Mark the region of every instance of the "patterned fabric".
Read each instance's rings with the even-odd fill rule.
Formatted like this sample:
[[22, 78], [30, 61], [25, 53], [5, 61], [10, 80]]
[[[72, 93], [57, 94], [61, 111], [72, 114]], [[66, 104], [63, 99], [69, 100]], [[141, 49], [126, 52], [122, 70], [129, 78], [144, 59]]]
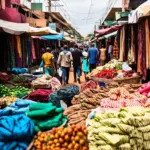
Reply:
[[113, 57], [116, 59], [120, 58], [119, 57], [119, 51], [116, 39], [115, 40], [113, 50]]

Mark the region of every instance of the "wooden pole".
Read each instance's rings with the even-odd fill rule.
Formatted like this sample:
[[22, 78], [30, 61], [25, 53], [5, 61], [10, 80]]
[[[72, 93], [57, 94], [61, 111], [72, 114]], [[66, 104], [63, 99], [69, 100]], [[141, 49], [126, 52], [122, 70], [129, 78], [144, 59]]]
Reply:
[[49, 0], [49, 11], [51, 14], [51, 0]]
[[126, 0], [122, 0], [122, 12], [125, 12], [125, 6]]

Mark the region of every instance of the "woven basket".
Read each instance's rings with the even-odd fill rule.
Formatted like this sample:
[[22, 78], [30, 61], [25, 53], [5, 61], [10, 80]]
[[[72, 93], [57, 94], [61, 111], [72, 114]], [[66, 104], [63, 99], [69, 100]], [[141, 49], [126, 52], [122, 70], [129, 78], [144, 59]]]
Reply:
[[[33, 145], [34, 144], [34, 140], [35, 140], [37, 136], [35, 136], [31, 142], [26, 150], [36, 150]], [[58, 127], [65, 127], [67, 123], [67, 119], [61, 126]], [[45, 132], [48, 133], [52, 130], [48, 130], [48, 131]]]
[[128, 77], [121, 79], [115, 79], [112, 81], [118, 82], [120, 84], [124, 83], [131, 84], [140, 84], [141, 82], [141, 77], [139, 76], [135, 77]]

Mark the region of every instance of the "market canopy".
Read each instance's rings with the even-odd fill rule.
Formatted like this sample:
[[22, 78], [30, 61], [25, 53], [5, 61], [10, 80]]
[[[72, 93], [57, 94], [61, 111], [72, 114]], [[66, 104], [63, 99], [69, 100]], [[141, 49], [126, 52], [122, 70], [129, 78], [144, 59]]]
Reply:
[[43, 38], [49, 40], [62, 40], [64, 36], [64, 35], [65, 34], [61, 33], [58, 35], [52, 35], [40, 36]]
[[73, 39], [68, 36], [64, 36], [64, 39], [67, 41], [73, 41]]
[[98, 40], [107, 39], [109, 38], [117, 35], [118, 31], [114, 31], [116, 32], [113, 32], [109, 34], [103, 36], [99, 38], [98, 39]]
[[135, 10], [130, 13], [132, 14], [129, 14], [129, 18], [128, 22], [131, 23], [137, 23], [139, 19], [139, 18], [147, 16], [150, 16], [150, 0], [147, 1], [141, 5]]
[[29, 28], [29, 24], [27, 23], [16, 23], [3, 20], [0, 19], [0, 26], [3, 30], [4, 31], [10, 34], [18, 35], [22, 34], [26, 32], [28, 32]]
[[105, 35], [116, 31], [120, 29], [119, 28], [123, 25], [115, 25], [117, 26], [113, 26], [109, 28], [103, 29], [101, 29], [99, 30], [95, 32], [98, 33], [101, 35]]
[[29, 27], [29, 29], [28, 33], [32, 35], [40, 35], [53, 34], [57, 34], [55, 35], [59, 34], [59, 33], [53, 30], [49, 27], [37, 28], [33, 27]]

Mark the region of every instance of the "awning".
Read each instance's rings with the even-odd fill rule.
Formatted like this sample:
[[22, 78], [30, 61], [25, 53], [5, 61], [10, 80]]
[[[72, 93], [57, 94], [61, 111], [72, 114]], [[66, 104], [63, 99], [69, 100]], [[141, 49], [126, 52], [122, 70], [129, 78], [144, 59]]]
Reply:
[[42, 35], [53, 34], [57, 34], [55, 35], [59, 34], [59, 33], [53, 30], [48, 27], [38, 28], [33, 27], [29, 27], [28, 33], [32, 35]]
[[97, 39], [99, 40], [108, 39], [109, 38], [117, 35], [118, 31], [114, 31], [116, 32], [113, 32], [109, 34], [103, 36]]
[[73, 41], [73, 39], [67, 36], [66, 36], [63, 38], [67, 41]]
[[6, 32], [10, 34], [18, 35], [22, 34], [26, 32], [28, 32], [29, 26], [29, 24], [27, 23], [17, 23], [6, 21], [0, 19], [0, 27]]
[[115, 31], [115, 32], [102, 36], [106, 39], [117, 35], [118, 31]]
[[150, 0], [147, 1], [141, 5], [135, 10], [130, 13], [132, 14], [129, 14], [129, 18], [128, 22], [131, 23], [137, 23], [139, 19], [140, 18], [146, 16], [150, 16]]
[[65, 35], [61, 33], [58, 35], [52, 35], [40, 36], [43, 38], [49, 40], [62, 40], [64, 36]]
[[116, 31], [120, 29], [119, 28], [122, 26], [120, 25], [115, 25], [117, 26], [113, 26], [109, 28], [103, 29], [96, 31], [96, 33], [99, 33], [101, 35], [105, 35]]

